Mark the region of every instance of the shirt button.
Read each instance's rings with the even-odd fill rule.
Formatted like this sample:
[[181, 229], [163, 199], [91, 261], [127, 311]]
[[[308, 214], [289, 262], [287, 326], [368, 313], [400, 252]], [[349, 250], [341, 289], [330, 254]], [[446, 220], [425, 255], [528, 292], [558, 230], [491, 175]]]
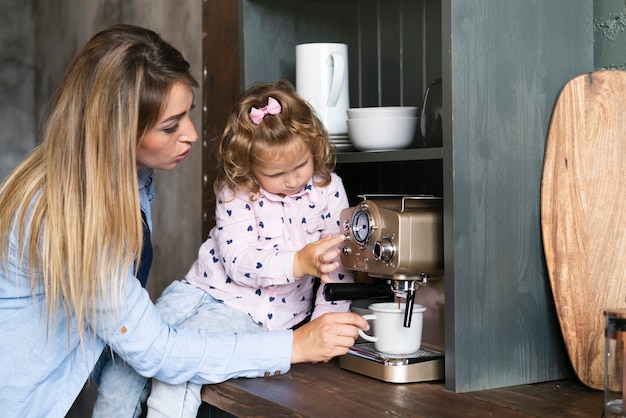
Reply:
[[127, 331], [126, 327], [124, 325], [120, 330], [122, 334], [125, 334]]
[[268, 377], [272, 374], [271, 373], [267, 371], [264, 373], [264, 377]]
[[275, 371], [274, 375], [278, 375], [277, 376], [281, 374], [281, 372], [279, 371]]

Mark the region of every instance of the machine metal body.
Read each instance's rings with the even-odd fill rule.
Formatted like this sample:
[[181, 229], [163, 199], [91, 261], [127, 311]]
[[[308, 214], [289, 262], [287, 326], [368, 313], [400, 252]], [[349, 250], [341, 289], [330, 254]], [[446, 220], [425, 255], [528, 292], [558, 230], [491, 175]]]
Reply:
[[367, 272], [369, 276], [388, 280], [392, 290], [396, 295], [406, 298], [405, 326], [410, 326], [412, 309], [416, 290], [421, 286], [426, 286], [429, 276], [443, 276], [443, 232], [442, 199], [431, 196], [408, 196], [390, 197], [390, 195], [363, 196], [364, 200], [357, 206], [345, 209], [341, 213], [340, 220], [345, 238], [344, 246], [341, 252], [341, 261], [345, 268], [357, 271]]
[[367, 272], [370, 276], [394, 280], [418, 280], [422, 275], [443, 276], [443, 239], [442, 198], [430, 196], [410, 196], [388, 197], [391, 195], [363, 195], [364, 200], [356, 206], [342, 210], [340, 220], [345, 237], [345, 242], [340, 259], [345, 267], [353, 270]]
[[[386, 281], [386, 285], [364, 285], [366, 290], [356, 290], [357, 285], [344, 287], [328, 285], [325, 294], [328, 300], [355, 299], [368, 294], [374, 296], [393, 295], [397, 299], [406, 299], [404, 326], [410, 326], [412, 309], [416, 291], [421, 287], [427, 285], [429, 278], [443, 278], [443, 219], [442, 198], [432, 196], [380, 195], [362, 195], [363, 200], [357, 205], [343, 210], [340, 216], [341, 228], [345, 237], [340, 257], [342, 264], [348, 269], [366, 273], [371, 277]], [[425, 347], [413, 358], [395, 358], [376, 352], [369, 344], [356, 344], [349, 354], [339, 359], [341, 367], [382, 380], [399, 383], [442, 379], [444, 355], [441, 351]], [[353, 292], [353, 298], [346, 294]]]

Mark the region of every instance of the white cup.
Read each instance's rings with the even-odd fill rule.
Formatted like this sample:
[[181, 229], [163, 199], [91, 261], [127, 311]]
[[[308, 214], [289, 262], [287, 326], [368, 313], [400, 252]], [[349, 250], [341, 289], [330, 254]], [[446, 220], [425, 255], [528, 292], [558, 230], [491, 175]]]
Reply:
[[374, 342], [374, 346], [376, 350], [382, 353], [394, 355], [408, 355], [417, 352], [421, 346], [423, 322], [423, 312], [427, 311], [424, 306], [415, 304], [413, 307], [411, 325], [410, 327], [404, 327], [405, 304], [401, 303], [398, 308], [398, 303], [392, 302], [386, 303], [376, 303], [367, 307], [374, 313], [362, 316], [367, 320], [375, 321], [374, 336], [367, 335], [362, 330], [358, 330], [359, 335], [367, 341]]
[[331, 136], [347, 135], [348, 131], [346, 120], [346, 111], [349, 107], [348, 56], [348, 48], [346, 44], [338, 43], [309, 43], [296, 45], [296, 89], [299, 94], [312, 105]]

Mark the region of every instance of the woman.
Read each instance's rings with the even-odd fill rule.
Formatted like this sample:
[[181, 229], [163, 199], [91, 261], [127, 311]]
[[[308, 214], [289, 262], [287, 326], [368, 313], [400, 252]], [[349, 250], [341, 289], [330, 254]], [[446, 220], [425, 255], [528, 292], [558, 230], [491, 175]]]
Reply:
[[142, 224], [151, 225], [152, 169], [172, 169], [186, 156], [197, 135], [188, 114], [193, 107], [193, 87], [197, 86], [182, 55], [152, 31], [129, 25], [116, 25], [95, 35], [73, 59], [54, 97], [42, 142], [0, 185], [0, 342], [0, 402], [5, 416], [64, 416], [83, 387], [106, 344], [142, 375], [173, 384], [185, 382], [212, 383], [239, 376], [253, 377], [286, 372], [291, 363], [326, 360], [345, 353], [357, 336], [356, 327], [367, 328], [366, 322], [353, 313], [328, 314], [295, 331], [281, 331], [252, 334], [218, 335], [195, 329], [174, 329], [163, 322], [138, 278], [144, 234]]
[[[343, 242], [339, 219], [340, 212], [348, 206], [348, 199], [341, 179], [334, 171], [335, 158], [326, 130], [312, 108], [287, 81], [279, 80], [273, 83], [261, 83], [248, 88], [232, 106], [225, 130], [219, 141], [219, 170], [215, 180], [216, 208], [216, 224], [199, 250], [197, 259], [183, 280], [174, 281], [155, 303], [162, 317], [177, 327], [208, 329], [220, 333], [262, 332], [295, 328], [328, 312], [348, 312], [350, 305], [349, 301], [327, 302], [317, 278], [324, 282], [353, 282], [353, 273], [340, 266], [338, 244]], [[147, 394], [147, 379], [133, 372], [129, 365], [116, 361], [103, 368], [93, 417], [140, 417], [142, 411], [141, 404]], [[201, 385], [190, 382], [172, 386], [153, 378], [150, 396], [147, 400], [147, 417], [196, 417], [201, 403]]]

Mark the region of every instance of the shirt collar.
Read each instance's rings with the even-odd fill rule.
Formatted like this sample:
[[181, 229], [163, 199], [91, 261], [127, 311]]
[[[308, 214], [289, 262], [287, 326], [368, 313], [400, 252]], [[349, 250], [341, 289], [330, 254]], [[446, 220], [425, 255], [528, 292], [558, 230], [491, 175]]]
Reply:
[[271, 201], [283, 202], [287, 200], [295, 200], [306, 197], [313, 203], [318, 202], [322, 197], [319, 188], [314, 186], [314, 182], [319, 180], [315, 176], [309, 180], [304, 188], [298, 192], [294, 194], [285, 196], [284, 197], [270, 192], [260, 187], [260, 193], [261, 197]]
[[138, 170], [138, 189], [140, 190], [145, 189], [150, 203], [153, 199], [154, 195], [153, 176], [154, 170], [150, 168], [145, 168], [145, 167]]

